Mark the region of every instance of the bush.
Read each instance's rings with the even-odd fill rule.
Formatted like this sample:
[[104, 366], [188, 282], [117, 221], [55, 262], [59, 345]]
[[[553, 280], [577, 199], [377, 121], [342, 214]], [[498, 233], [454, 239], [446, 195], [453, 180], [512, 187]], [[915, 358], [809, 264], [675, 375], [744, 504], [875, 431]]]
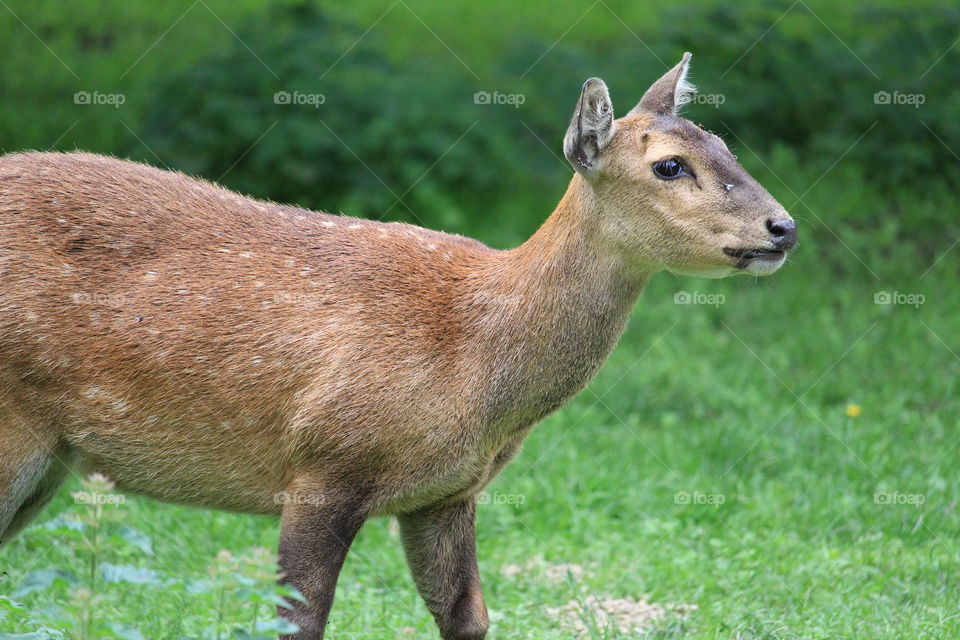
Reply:
[[374, 218], [400, 219], [448, 229], [464, 227], [466, 212], [479, 214], [488, 203], [461, 200], [461, 194], [503, 194], [505, 175], [518, 166], [506, 134], [492, 135], [482, 125], [473, 95], [477, 89], [460, 75], [432, 67], [424, 60], [402, 66], [389, 60], [372, 32], [353, 46], [364, 32], [325, 15], [310, 6], [279, 9], [247, 26], [239, 35], [281, 79], [277, 79], [240, 43], [224, 54], [211, 58], [163, 83], [148, 117], [148, 136], [158, 155], [179, 168], [214, 179], [238, 190], [279, 201]]

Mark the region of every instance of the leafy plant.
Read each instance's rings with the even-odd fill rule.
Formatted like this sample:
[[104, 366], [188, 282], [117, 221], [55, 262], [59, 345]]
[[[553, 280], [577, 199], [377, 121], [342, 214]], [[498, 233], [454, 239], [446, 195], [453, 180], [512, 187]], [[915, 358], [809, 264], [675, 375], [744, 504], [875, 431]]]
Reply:
[[148, 562], [154, 555], [152, 541], [147, 534], [125, 523], [124, 496], [114, 491], [114, 484], [102, 474], [94, 474], [81, 481], [81, 491], [73, 492], [74, 506], [50, 521], [31, 530], [33, 541], [46, 537], [68, 546], [76, 562], [73, 566], [84, 566], [84, 571], [76, 572], [59, 567], [39, 569], [29, 572], [10, 597], [0, 597], [0, 620], [25, 608], [16, 598], [26, 598], [42, 592], [53, 604], [36, 611], [38, 618], [25, 633], [0, 633], [0, 640], [40, 640], [58, 638], [73, 640], [96, 640], [110, 638], [125, 640], [145, 640], [141, 631], [127, 622], [132, 617], [121, 609], [118, 602], [121, 589], [145, 589], [158, 598], [176, 598], [185, 595], [204, 602], [211, 615], [186, 625], [197, 630], [181, 636], [177, 640], [263, 640], [276, 637], [277, 633], [294, 633], [298, 627], [277, 617], [277, 607], [290, 607], [289, 601], [303, 598], [292, 586], [277, 584], [276, 556], [265, 548], [254, 548], [238, 556], [229, 551], [220, 551], [209, 566], [206, 577], [184, 580], [167, 575], [159, 569], [128, 563], [135, 558]]
[[[208, 578], [190, 581], [185, 587], [188, 593], [205, 601], [215, 617], [205, 631], [204, 637], [219, 640], [230, 637], [240, 640], [271, 640], [278, 633], [296, 633], [297, 626], [275, 616], [277, 607], [290, 607], [288, 599], [304, 599], [292, 586], [277, 584], [276, 560], [274, 554], [265, 548], [254, 548], [238, 558], [225, 549], [219, 552], [208, 570]], [[238, 602], [247, 615], [247, 622], [230, 621], [230, 612], [236, 610]]]

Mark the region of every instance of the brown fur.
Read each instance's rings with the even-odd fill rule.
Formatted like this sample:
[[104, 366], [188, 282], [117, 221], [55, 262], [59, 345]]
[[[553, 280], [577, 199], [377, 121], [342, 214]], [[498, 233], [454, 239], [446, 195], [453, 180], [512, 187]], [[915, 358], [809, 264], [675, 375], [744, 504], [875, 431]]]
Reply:
[[[446, 640], [482, 639], [487, 626], [473, 543], [473, 497], [510, 459], [531, 427], [585, 386], [613, 347], [644, 284], [659, 269], [718, 274], [738, 270], [723, 248], [767, 246], [766, 221], [787, 215], [739, 166], [719, 139], [674, 115], [642, 109], [616, 123], [588, 110], [603, 107], [607, 89], [591, 81], [585, 89], [567, 141], [577, 173], [553, 214], [530, 240], [514, 250], [496, 251], [470, 239], [405, 225], [339, 217], [251, 199], [187, 176], [112, 158], [81, 153], [25, 153], [0, 157], [0, 539], [7, 540], [49, 497], [67, 469], [103, 471], [123, 489], [170, 502], [282, 516], [281, 566], [311, 603], [287, 614], [302, 627], [298, 640], [321, 638], [340, 565], [364, 518], [398, 513], [414, 578]], [[699, 168], [696, 180], [663, 182], [651, 174], [651, 161], [682, 154]], [[608, 135], [587, 139], [595, 126], [609, 126]]]

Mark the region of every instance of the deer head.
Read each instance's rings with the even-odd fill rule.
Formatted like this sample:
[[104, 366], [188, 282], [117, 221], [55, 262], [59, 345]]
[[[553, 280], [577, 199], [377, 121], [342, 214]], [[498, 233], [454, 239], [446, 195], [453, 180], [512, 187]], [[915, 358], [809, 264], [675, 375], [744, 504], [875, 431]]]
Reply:
[[694, 89], [686, 80], [691, 54], [686, 53], [678, 64], [653, 83], [636, 106], [622, 119], [615, 119], [607, 87], [598, 77], [586, 81], [564, 141], [564, 154], [587, 185], [597, 219], [593, 223], [604, 242], [648, 272], [663, 269], [682, 274], [717, 277], [738, 273], [765, 275], [774, 272], [785, 262], [787, 252], [796, 245], [796, 224], [779, 203], [743, 169], [722, 139], [678, 115], [678, 109], [691, 99]]

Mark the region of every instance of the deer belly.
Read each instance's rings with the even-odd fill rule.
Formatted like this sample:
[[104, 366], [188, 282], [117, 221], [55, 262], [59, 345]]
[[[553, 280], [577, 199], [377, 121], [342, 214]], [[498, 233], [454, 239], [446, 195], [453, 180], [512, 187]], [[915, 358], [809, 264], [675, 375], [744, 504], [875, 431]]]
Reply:
[[274, 440], [264, 432], [259, 439], [241, 430], [232, 431], [222, 425], [192, 424], [176, 428], [159, 430], [141, 426], [135, 429], [112, 430], [104, 425], [70, 434], [67, 439], [80, 455], [82, 471], [96, 471], [108, 476], [120, 489], [168, 502], [250, 513], [279, 514], [283, 502], [275, 498], [283, 489], [288, 478], [286, 465], [279, 447], [266, 444]]

